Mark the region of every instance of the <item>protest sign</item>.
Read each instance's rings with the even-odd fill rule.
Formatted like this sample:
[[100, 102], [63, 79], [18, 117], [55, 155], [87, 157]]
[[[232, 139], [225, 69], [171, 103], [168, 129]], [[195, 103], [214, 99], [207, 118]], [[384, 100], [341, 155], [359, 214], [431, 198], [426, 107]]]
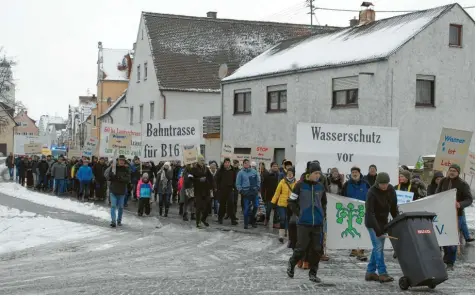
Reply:
[[192, 164], [198, 162], [198, 150], [197, 145], [192, 144], [182, 145], [183, 153], [183, 161], [184, 165]]
[[[13, 153], [16, 155], [25, 155], [25, 144], [32, 144], [41, 143], [39, 136], [16, 135], [14, 135], [14, 136], [14, 149]], [[41, 149], [38, 153], [34, 153], [36, 154], [40, 154], [41, 153]], [[40, 144], [40, 149], [41, 147], [41, 145]]]
[[[124, 126], [112, 124], [104, 123], [101, 126], [101, 136], [99, 146], [99, 153], [98, 153], [100, 157], [114, 157], [115, 152], [117, 153], [116, 157], [119, 155], [123, 155], [127, 158], [134, 158], [134, 156], [141, 157], [141, 133], [140, 129], [134, 128], [130, 126]], [[131, 137], [131, 143], [127, 149], [122, 149], [114, 150], [108, 145], [109, 139], [111, 134], [130, 135]]]
[[274, 153], [274, 149], [268, 147], [260, 146], [256, 146], [258, 147], [253, 147], [251, 151], [251, 157], [250, 161], [254, 161], [257, 165], [262, 162], [264, 162], [266, 166], [266, 167], [270, 167], [271, 162], [273, 162]]
[[[372, 249], [372, 246], [368, 230], [365, 226], [365, 202], [328, 193], [327, 216], [327, 241], [326, 246], [330, 249]], [[455, 205], [456, 191], [452, 190], [444, 192], [419, 200], [399, 205], [399, 212], [406, 212], [425, 211], [437, 213], [437, 217], [433, 220], [434, 230], [440, 246], [458, 245], [459, 241], [456, 221], [457, 221]], [[392, 249], [391, 244], [387, 238], [385, 244], [385, 248]]]
[[250, 160], [250, 155], [248, 154], [234, 154], [233, 160], [238, 160], [240, 164], [242, 164], [244, 159], [246, 159]]
[[398, 184], [399, 143], [399, 133], [398, 128], [330, 124], [308, 123], [298, 123], [297, 128], [296, 151], [296, 176], [304, 172], [308, 161], [316, 159], [320, 161], [322, 168], [328, 170], [326, 173], [330, 172], [330, 169], [335, 167], [346, 174], [346, 180], [350, 179], [350, 169], [354, 166], [360, 167], [364, 173], [371, 164], [375, 164], [380, 172], [386, 172], [390, 175], [391, 183]]
[[438, 144], [433, 167], [434, 170], [447, 171], [452, 164], [457, 164], [461, 167], [461, 171], [464, 172], [465, 167], [470, 144], [473, 136], [473, 132], [446, 128], [443, 128], [441, 134], [440, 139]]
[[474, 152], [469, 152], [467, 157], [466, 164], [464, 168], [464, 172], [466, 175], [473, 176], [475, 175], [475, 157]]
[[93, 155], [96, 155], [96, 151], [98, 140], [96, 137], [90, 137], [85, 143], [82, 152], [82, 156], [92, 158]]
[[181, 145], [188, 144], [198, 145], [200, 143], [202, 136], [199, 120], [190, 119], [192, 120], [160, 120], [147, 122], [142, 125], [142, 144], [143, 160], [163, 161], [174, 160], [179, 160], [183, 159]]
[[70, 159], [74, 157], [77, 158], [81, 158], [81, 150], [77, 149], [69, 149], [69, 152], [68, 150], [67, 155], [68, 159]]
[[409, 203], [409, 202], [413, 201], [414, 193], [412, 192], [398, 190], [394, 190], [396, 191], [397, 198], [397, 202], [399, 205], [402, 204]]
[[223, 162], [224, 158], [228, 158], [232, 159], [234, 154], [234, 145], [226, 141], [224, 141], [223, 140], [222, 145], [221, 159]]
[[[132, 140], [132, 136], [128, 134], [121, 134], [113, 133], [109, 135], [108, 144], [108, 148], [114, 150], [112, 151], [126, 150], [130, 149], [130, 147]], [[121, 153], [117, 153], [115, 154], [119, 154]]]
[[39, 143], [27, 143], [29, 144], [24, 144], [24, 146], [23, 151], [24, 149], [24, 154], [28, 155], [33, 154], [41, 154], [42, 149], [42, 145]]

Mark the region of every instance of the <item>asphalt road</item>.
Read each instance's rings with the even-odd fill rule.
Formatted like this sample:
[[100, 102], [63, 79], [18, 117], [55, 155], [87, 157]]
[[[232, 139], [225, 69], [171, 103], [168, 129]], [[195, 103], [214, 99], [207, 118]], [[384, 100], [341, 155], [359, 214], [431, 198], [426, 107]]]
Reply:
[[[208, 229], [198, 230], [193, 227], [193, 222], [184, 222], [179, 219], [176, 208], [172, 208], [170, 218], [164, 218], [146, 217], [135, 223], [139, 219], [134, 214], [135, 210], [132, 203], [125, 215], [123, 228], [109, 229], [107, 221], [80, 214], [44, 206], [0, 194], [0, 205], [19, 209], [58, 219], [100, 227], [104, 230], [102, 235], [85, 240], [50, 244], [0, 255], [0, 294], [428, 294], [430, 290], [423, 288], [402, 292], [398, 287], [397, 282], [386, 284], [364, 282], [366, 264], [348, 256], [348, 251], [330, 251], [331, 261], [322, 263], [318, 275], [324, 281], [320, 284], [313, 284], [308, 280], [306, 271], [298, 270], [294, 279], [289, 279], [285, 272], [286, 261], [292, 252], [279, 243], [274, 234], [263, 228], [244, 230], [240, 227], [222, 226], [215, 223]], [[430, 294], [475, 294], [474, 246], [465, 247], [463, 256], [450, 274], [450, 279], [433, 290]], [[386, 258], [389, 273], [397, 278], [402, 275], [397, 261], [388, 252]], [[162, 228], [156, 228], [160, 223]]]

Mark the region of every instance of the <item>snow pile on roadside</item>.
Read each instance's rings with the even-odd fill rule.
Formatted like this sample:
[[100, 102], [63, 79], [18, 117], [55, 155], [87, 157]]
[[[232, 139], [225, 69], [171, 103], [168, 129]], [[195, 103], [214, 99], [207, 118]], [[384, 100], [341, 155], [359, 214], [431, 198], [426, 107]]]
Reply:
[[468, 228], [474, 230], [475, 228], [475, 210], [474, 203], [472, 206], [465, 208], [465, 214], [467, 222]]
[[105, 208], [97, 206], [93, 204], [85, 204], [73, 201], [67, 198], [62, 198], [58, 197], [31, 191], [15, 183], [0, 183], [0, 193], [29, 201], [35, 203], [81, 214], [91, 216], [109, 221], [110, 221], [110, 212]]
[[0, 254], [17, 251], [45, 244], [61, 242], [66, 241], [70, 242], [107, 233], [107, 231], [99, 227], [76, 223], [40, 216], [34, 213], [22, 211], [15, 209], [0, 206], [0, 242]]

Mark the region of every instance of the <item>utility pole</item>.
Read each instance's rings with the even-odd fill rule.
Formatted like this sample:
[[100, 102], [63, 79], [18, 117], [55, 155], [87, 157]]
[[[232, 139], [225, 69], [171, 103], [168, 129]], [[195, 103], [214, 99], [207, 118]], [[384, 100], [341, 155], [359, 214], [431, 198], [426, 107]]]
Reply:
[[307, 4], [307, 8], [308, 6], [310, 10], [310, 12], [306, 13], [310, 15], [310, 24], [312, 28], [313, 25], [313, 20], [314, 12], [316, 9], [314, 6], [314, 1], [316, 0], [306, 0]]

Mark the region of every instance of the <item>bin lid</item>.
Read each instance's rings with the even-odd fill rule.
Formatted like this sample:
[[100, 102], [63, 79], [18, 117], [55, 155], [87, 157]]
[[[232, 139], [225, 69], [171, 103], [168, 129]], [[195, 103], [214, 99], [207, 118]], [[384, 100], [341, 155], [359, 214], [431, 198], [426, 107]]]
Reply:
[[397, 223], [406, 219], [413, 218], [427, 218], [432, 220], [436, 215], [437, 217], [436, 213], [424, 211], [416, 211], [414, 212], [407, 212], [400, 214], [386, 225], [387, 229], [392, 227]]

